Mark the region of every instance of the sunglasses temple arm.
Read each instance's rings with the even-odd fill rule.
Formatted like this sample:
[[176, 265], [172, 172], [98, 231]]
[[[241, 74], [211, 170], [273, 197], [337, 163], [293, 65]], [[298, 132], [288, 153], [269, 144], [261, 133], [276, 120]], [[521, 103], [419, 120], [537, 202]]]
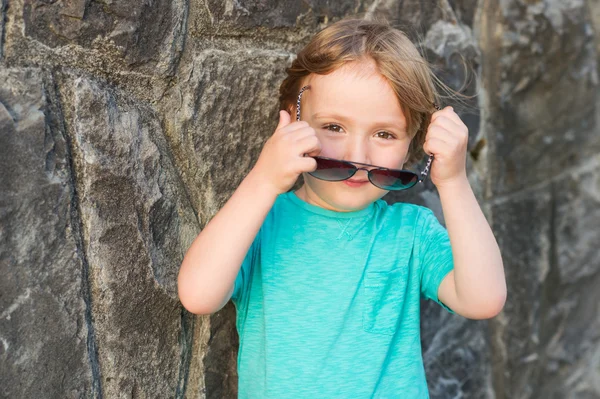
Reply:
[[[433, 155], [429, 155], [426, 165], [421, 173], [421, 177], [418, 182], [423, 182], [427, 177], [432, 163], [434, 158]], [[441, 106], [435, 103], [433, 105], [436, 110], [441, 110]]]
[[302, 87], [298, 95], [296, 105], [296, 121], [300, 121], [301, 120], [300, 117], [301, 101], [302, 95], [304, 91], [310, 88], [310, 85], [305, 85], [307, 86]]
[[421, 176], [419, 180], [419, 182], [423, 182], [427, 177], [432, 163], [434, 158], [433, 155], [430, 155], [424, 168], [422, 172], [421, 171]]

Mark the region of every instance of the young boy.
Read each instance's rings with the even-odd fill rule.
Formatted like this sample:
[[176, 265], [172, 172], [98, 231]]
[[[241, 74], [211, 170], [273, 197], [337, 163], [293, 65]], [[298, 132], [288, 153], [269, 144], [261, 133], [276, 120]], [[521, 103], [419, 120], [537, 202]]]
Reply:
[[[501, 311], [507, 293], [499, 248], [467, 180], [465, 166], [468, 131], [451, 106], [433, 113], [436, 97], [431, 73], [404, 34], [383, 24], [357, 20], [343, 20], [321, 31], [298, 55], [281, 87], [280, 124], [264, 146], [257, 163], [229, 200], [194, 241], [184, 259], [178, 279], [181, 303], [191, 312], [201, 314], [215, 313], [231, 298], [236, 306], [240, 342], [238, 365], [240, 398], [428, 398], [419, 337], [420, 295], [442, 304], [450, 311], [472, 319], [491, 318]], [[417, 158], [420, 148], [435, 157], [429, 173], [440, 194], [447, 232], [427, 208], [403, 203], [388, 205], [381, 199], [390, 189], [409, 188], [418, 176], [398, 169]], [[305, 182], [296, 192], [288, 192], [302, 173]], [[291, 122], [290, 113], [298, 115], [303, 120]]]

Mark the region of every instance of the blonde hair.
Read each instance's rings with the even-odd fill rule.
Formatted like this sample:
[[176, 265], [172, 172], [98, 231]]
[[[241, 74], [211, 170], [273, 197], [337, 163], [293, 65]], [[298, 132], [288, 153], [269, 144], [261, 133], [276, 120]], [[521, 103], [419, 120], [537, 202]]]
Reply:
[[325, 75], [350, 62], [370, 59], [374, 61], [380, 74], [386, 78], [396, 95], [406, 118], [408, 132], [412, 138], [408, 156], [408, 163], [418, 162], [423, 156], [422, 147], [431, 115], [435, 110], [435, 104], [439, 104], [439, 96], [436, 91], [434, 82], [439, 84], [429, 65], [406, 35], [401, 31], [390, 26], [387, 22], [358, 19], [343, 19], [321, 30], [312, 39], [297, 55], [290, 67], [286, 69], [287, 75], [280, 87], [280, 109], [292, 112], [304, 78], [311, 74]]

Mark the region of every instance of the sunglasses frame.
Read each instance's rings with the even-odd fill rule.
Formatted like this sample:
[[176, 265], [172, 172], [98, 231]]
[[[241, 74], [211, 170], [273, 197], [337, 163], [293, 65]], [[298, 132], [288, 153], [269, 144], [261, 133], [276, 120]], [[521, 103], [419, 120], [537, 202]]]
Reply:
[[[356, 174], [359, 170], [363, 170], [367, 171], [369, 182], [379, 188], [390, 191], [397, 191], [409, 189], [413, 187], [418, 183], [421, 183], [425, 181], [427, 177], [434, 158], [434, 155], [429, 155], [425, 166], [421, 172], [417, 173], [409, 170], [399, 169], [391, 169], [379, 166], [344, 160], [340, 160], [336, 159], [318, 156], [313, 156], [316, 160], [321, 159], [334, 161], [348, 164], [356, 169], [352, 176], [338, 180], [331, 180], [323, 179], [312, 174], [315, 172], [309, 172], [310, 175], [321, 180], [328, 181], [342, 181], [347, 180]], [[417, 181], [412, 186], [398, 189], [388, 189], [380, 187], [371, 180], [371, 170], [383, 170], [395, 172], [409, 173], [417, 176]], [[300, 89], [297, 99], [296, 106], [296, 121], [300, 121], [300, 110], [301, 98], [304, 91], [310, 88], [310, 85], [306, 85]], [[360, 165], [373, 168], [375, 169], [358, 168], [353, 165]], [[441, 110], [440, 106], [434, 103], [433, 105], [436, 110]]]
[[[314, 156], [315, 161], [322, 160], [338, 162], [343, 164], [347, 164], [355, 169], [352, 175], [341, 179], [325, 179], [314, 174], [316, 172], [307, 172], [312, 176], [321, 180], [334, 182], [347, 180], [351, 178], [360, 170], [364, 170], [367, 172], [368, 180], [375, 186], [381, 189], [391, 191], [399, 191], [409, 189], [413, 187], [419, 182], [423, 181], [423, 178], [413, 171], [401, 169], [393, 169], [362, 163], [352, 161], [340, 160], [332, 158], [318, 156]], [[417, 178], [414, 184], [403, 188], [389, 188], [383, 187], [375, 183], [373, 178], [371, 172], [376, 170], [396, 172], [407, 173]], [[364, 167], [357, 167], [354, 165], [360, 165]], [[373, 169], [368, 169], [365, 167], [370, 167]]]

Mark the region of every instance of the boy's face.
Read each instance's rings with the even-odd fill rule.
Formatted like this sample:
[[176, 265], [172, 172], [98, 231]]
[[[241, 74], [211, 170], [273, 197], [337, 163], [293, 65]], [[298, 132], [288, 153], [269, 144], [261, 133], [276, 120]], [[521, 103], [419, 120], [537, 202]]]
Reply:
[[[312, 86], [302, 95], [301, 112], [301, 119], [309, 123], [315, 130], [322, 146], [320, 156], [375, 165], [395, 169], [401, 169], [405, 163], [411, 139], [406, 131], [406, 118], [392, 89], [383, 76], [378, 73], [373, 61], [355, 63], [349, 63], [327, 75], [309, 75], [302, 84]], [[317, 179], [306, 173], [303, 174], [305, 183], [297, 192], [298, 196], [308, 202], [334, 211], [352, 211], [362, 209], [383, 196], [388, 192], [369, 183], [366, 170], [360, 170], [348, 181], [330, 182]]]

